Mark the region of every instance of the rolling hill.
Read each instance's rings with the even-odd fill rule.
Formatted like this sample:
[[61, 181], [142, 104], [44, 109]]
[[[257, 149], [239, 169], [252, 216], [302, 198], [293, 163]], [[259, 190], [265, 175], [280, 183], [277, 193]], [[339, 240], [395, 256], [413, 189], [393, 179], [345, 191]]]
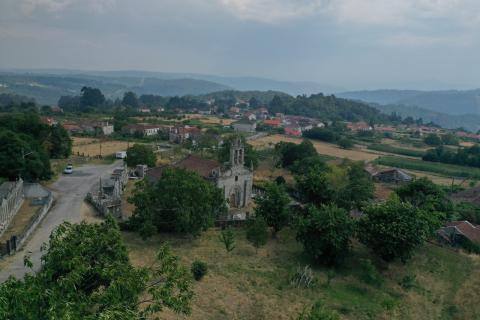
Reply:
[[476, 114], [480, 115], [480, 89], [460, 91], [456, 90], [436, 91], [395, 90], [354, 91], [338, 93], [337, 96], [345, 98], [386, 105], [389, 104], [398, 105], [413, 106], [428, 110], [452, 115], [471, 114]]

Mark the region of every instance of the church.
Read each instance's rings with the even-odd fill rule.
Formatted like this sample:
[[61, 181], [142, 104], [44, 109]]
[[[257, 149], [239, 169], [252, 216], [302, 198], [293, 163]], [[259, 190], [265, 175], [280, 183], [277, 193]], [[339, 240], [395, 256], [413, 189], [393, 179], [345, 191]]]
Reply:
[[170, 165], [150, 169], [147, 173], [147, 179], [152, 182], [156, 182], [161, 178], [162, 170], [167, 167], [179, 168], [195, 172], [207, 180], [213, 183], [222, 190], [226, 201], [230, 208], [242, 208], [248, 206], [251, 200], [253, 181], [253, 167], [247, 168], [245, 165], [245, 149], [240, 137], [232, 142], [230, 150], [230, 158], [228, 163], [223, 164], [215, 160], [204, 159], [194, 155], [190, 155], [184, 159]]

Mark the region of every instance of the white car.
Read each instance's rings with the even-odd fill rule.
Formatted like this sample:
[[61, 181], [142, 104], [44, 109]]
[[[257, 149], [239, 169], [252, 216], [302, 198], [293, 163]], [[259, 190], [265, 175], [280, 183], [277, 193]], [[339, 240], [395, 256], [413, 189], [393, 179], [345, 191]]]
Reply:
[[63, 173], [64, 171], [64, 174], [72, 174], [73, 172], [73, 166], [71, 165], [66, 165], [68, 166], [64, 169]]

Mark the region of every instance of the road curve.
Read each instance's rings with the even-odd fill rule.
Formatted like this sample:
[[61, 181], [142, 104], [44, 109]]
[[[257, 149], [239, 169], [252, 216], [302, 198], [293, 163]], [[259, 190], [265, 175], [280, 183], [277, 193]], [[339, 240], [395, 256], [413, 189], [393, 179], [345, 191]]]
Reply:
[[22, 277], [31, 270], [24, 267], [24, 257], [28, 252], [34, 266], [32, 270], [37, 271], [40, 267], [40, 258], [42, 254], [40, 251], [42, 244], [48, 242], [49, 236], [54, 228], [65, 221], [76, 223], [81, 222], [81, 206], [87, 193], [98, 183], [100, 177], [107, 178], [115, 167], [120, 166], [121, 162], [118, 161], [110, 165], [104, 165], [86, 166], [75, 168], [73, 175], [63, 175], [50, 187], [53, 191], [55, 199], [55, 204], [47, 214], [28, 241], [24, 248], [15, 255], [11, 257], [6, 258], [6, 265], [0, 271], [0, 283], [2, 283], [12, 275], [18, 278]]

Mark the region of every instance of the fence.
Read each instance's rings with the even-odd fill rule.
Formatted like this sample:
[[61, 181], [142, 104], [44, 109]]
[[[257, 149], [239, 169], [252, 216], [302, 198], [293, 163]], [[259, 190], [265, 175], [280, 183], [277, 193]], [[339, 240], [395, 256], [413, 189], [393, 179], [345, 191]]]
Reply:
[[23, 202], [23, 180], [19, 180], [14, 182], [6, 182], [0, 185], [3, 192], [0, 198], [0, 236], [4, 233], [13, 218], [18, 211], [20, 207]]
[[17, 235], [13, 235], [10, 239], [0, 244], [0, 257], [13, 254], [17, 251], [21, 249], [25, 242], [28, 238], [45, 216], [50, 209], [53, 203], [53, 197], [50, 191], [47, 197], [46, 197], [43, 205], [39, 208], [37, 210], [34, 215], [30, 220], [28, 224], [24, 227], [21, 233]]

